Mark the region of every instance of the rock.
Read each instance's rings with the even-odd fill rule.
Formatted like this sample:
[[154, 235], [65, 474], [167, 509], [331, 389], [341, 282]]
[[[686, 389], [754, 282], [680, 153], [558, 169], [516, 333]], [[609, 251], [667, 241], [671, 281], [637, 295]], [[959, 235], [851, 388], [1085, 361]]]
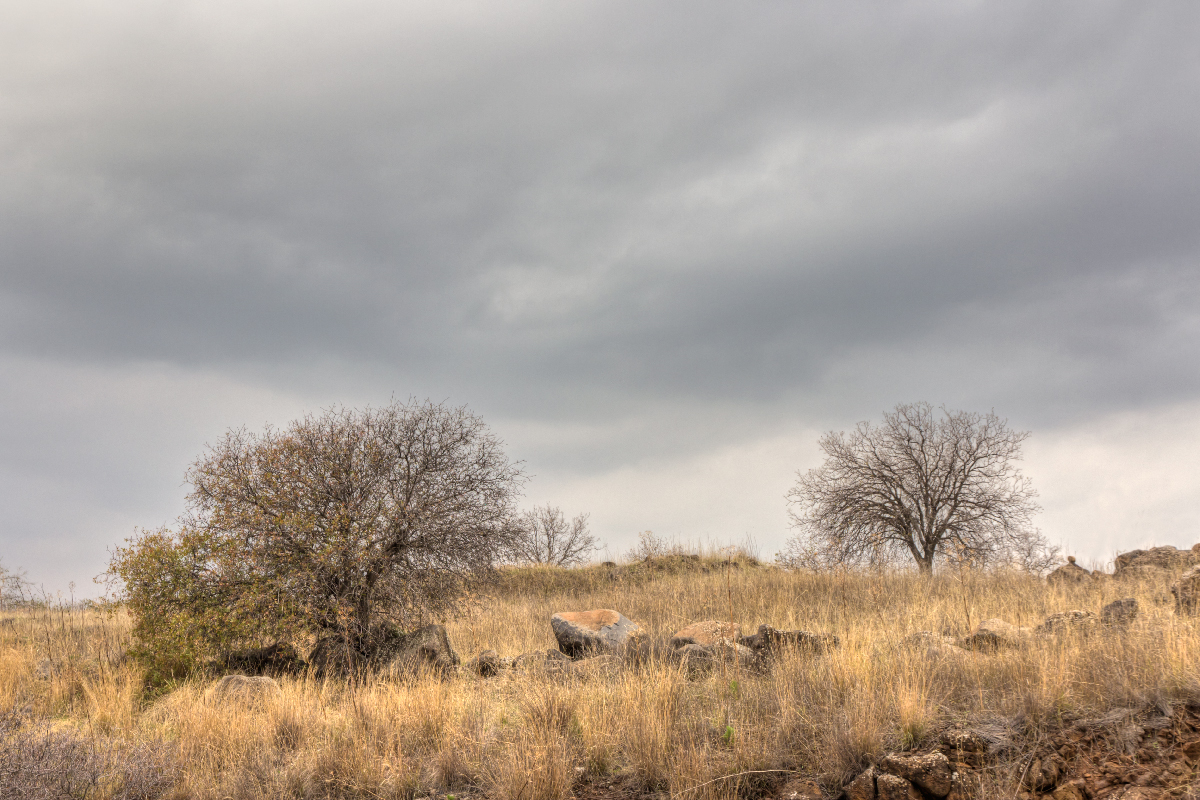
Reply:
[[976, 768], [982, 766], [988, 755], [990, 749], [989, 742], [976, 731], [956, 729], [945, 732], [941, 738], [941, 750], [952, 764], [962, 765], [963, 767]]
[[1019, 647], [1029, 639], [1030, 633], [1028, 628], [1015, 626], [1001, 619], [989, 619], [981, 622], [974, 631], [962, 640], [961, 646], [967, 649], [988, 652]]
[[478, 656], [472, 659], [465, 664], [466, 669], [479, 676], [485, 678], [493, 677], [511, 665], [511, 661], [502, 657], [494, 649], [489, 649], [480, 652]]
[[921, 794], [912, 783], [900, 777], [889, 774], [880, 774], [876, 779], [876, 797], [880, 800], [922, 800]]
[[1071, 610], [1073, 611], [1059, 612], [1048, 616], [1042, 624], [1038, 626], [1035, 632], [1043, 634], [1060, 634], [1068, 632], [1086, 633], [1098, 626], [1099, 620], [1095, 613], [1089, 611]]
[[262, 676], [226, 675], [213, 686], [209, 694], [211, 700], [218, 705], [238, 704], [243, 705], [259, 705], [282, 694], [279, 684], [273, 678]]
[[794, 779], [785, 784], [774, 796], [779, 800], [823, 800], [824, 796], [819, 786], [814, 781], [803, 779]]
[[1175, 599], [1175, 609], [1178, 616], [1196, 616], [1200, 609], [1200, 565], [1187, 570], [1171, 588], [1171, 592]]
[[407, 633], [402, 632], [394, 626], [382, 627], [371, 660], [380, 666], [386, 666], [412, 673], [427, 671], [443, 676], [453, 673], [460, 664], [460, 659], [450, 643], [446, 630], [442, 625], [431, 624]]
[[1179, 550], [1172, 546], [1164, 546], [1145, 550], [1136, 550], [1116, 556], [1113, 578], [1124, 579], [1152, 578], [1165, 573], [1178, 572], [1200, 561], [1200, 553], [1194, 550]]
[[356, 640], [335, 636], [326, 637], [318, 641], [309, 657], [310, 664], [323, 674], [344, 674], [365, 669], [390, 668], [412, 673], [428, 671], [447, 676], [458, 668], [460, 660], [450, 643], [444, 627], [440, 625], [430, 625], [405, 633], [389, 622], [373, 627], [368, 636]]
[[675, 651], [682, 667], [690, 678], [702, 677], [712, 671], [716, 664], [717, 660], [711, 648], [700, 644], [687, 644]]
[[876, 800], [877, 795], [876, 784], [877, 772], [874, 767], [870, 767], [859, 775], [844, 788], [841, 796], [842, 800]]
[[1087, 800], [1088, 795], [1086, 793], [1082, 782], [1073, 781], [1059, 786], [1049, 797], [1053, 800]]
[[1093, 580], [1093, 574], [1088, 570], [1076, 564], [1075, 556], [1068, 556], [1068, 563], [1056, 569], [1047, 576], [1047, 581], [1052, 585], [1077, 585], [1089, 583]]
[[1066, 771], [1066, 765], [1064, 759], [1056, 754], [1052, 754], [1042, 758], [1035, 758], [1026, 771], [1022, 786], [1032, 791], [1038, 792], [1052, 790], [1058, 783]]
[[224, 660], [225, 669], [252, 675], [300, 674], [307, 666], [291, 644], [278, 642], [277, 643], [261, 648], [230, 653]]
[[953, 785], [953, 771], [949, 761], [945, 755], [939, 752], [923, 755], [903, 756], [894, 754], [883, 757], [878, 766], [881, 771], [904, 779], [936, 797], [943, 798], [949, 794]]
[[573, 659], [596, 653], [620, 655], [628, 645], [644, 637], [639, 625], [611, 608], [581, 612], [562, 612], [554, 614], [551, 619], [551, 626], [561, 651]]
[[778, 630], [765, 623], [760, 625], [756, 634], [739, 639], [741, 644], [762, 655], [773, 655], [785, 650], [795, 650], [816, 653], [824, 653], [836, 648], [841, 644], [837, 636], [829, 634], [818, 634], [801, 630]]
[[690, 644], [695, 644], [712, 647], [720, 640], [726, 640], [737, 642], [741, 639], [741, 628], [739, 624], [711, 620], [690, 624], [677, 632], [670, 638], [670, 645], [674, 648], [680, 648]]
[[1110, 626], [1117, 626], [1126, 625], [1135, 620], [1139, 612], [1138, 601], [1134, 598], [1124, 598], [1112, 602], [1104, 606], [1100, 613], [1100, 619], [1103, 624]]

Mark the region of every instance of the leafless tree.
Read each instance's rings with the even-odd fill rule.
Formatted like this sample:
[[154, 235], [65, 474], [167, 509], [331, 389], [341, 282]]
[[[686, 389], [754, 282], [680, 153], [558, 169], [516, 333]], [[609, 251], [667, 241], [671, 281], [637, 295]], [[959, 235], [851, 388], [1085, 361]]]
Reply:
[[29, 602], [31, 597], [29, 584], [23, 571], [8, 569], [0, 560], [0, 610], [14, 606], [22, 606]]
[[405, 622], [453, 604], [515, 544], [520, 534], [514, 505], [524, 476], [483, 421], [467, 410], [434, 403], [393, 404], [364, 410], [333, 409], [260, 434], [234, 429], [194, 463], [188, 474], [190, 515], [178, 529], [148, 532], [115, 552], [109, 572], [122, 582], [143, 634], [186, 647], [198, 636], [240, 638], [307, 632], [365, 642], [375, 622]]
[[1029, 523], [1039, 509], [1030, 481], [1015, 466], [1028, 433], [1010, 430], [1006, 422], [995, 415], [933, 409], [929, 403], [899, 404], [877, 427], [861, 422], [852, 433], [828, 432], [819, 441], [826, 458], [821, 466], [802, 474], [788, 494], [791, 519], [800, 533], [789, 545], [790, 553], [813, 564], [880, 563], [911, 556], [922, 572], [931, 572], [937, 554], [952, 555], [956, 561], [980, 564], [1011, 559], [1019, 549], [1043, 541]]
[[521, 514], [520, 520], [521, 536], [515, 551], [516, 560], [528, 563], [570, 566], [585, 563], [589, 554], [599, 548], [598, 540], [588, 529], [588, 514], [579, 514], [568, 522], [560, 509], [547, 504]]

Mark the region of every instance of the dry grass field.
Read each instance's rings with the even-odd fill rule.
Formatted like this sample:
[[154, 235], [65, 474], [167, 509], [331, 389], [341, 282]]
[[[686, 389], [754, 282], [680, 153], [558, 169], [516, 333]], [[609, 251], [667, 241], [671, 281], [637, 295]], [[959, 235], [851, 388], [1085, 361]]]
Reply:
[[[730, 618], [751, 633], [760, 624], [838, 635], [842, 646], [828, 654], [787, 653], [768, 674], [745, 674], [731, 665], [695, 681], [663, 661], [580, 677], [518, 672], [483, 680], [466, 672], [449, 680], [384, 678], [354, 684], [311, 677], [281, 678], [282, 693], [258, 704], [217, 704], [205, 695], [214, 678], [198, 676], [165, 689], [147, 691], [139, 666], [120, 658], [128, 641], [128, 621], [89, 609], [41, 608], [3, 612], [0, 626], [0, 783], [13, 797], [326, 798], [490, 797], [520, 800], [613, 796], [701, 799], [770, 796], [787, 778], [811, 777], [832, 797], [866, 765], [887, 752], [930, 748], [946, 728], [988, 722], [1013, 731], [1013, 750], [972, 773], [962, 789], [970, 797], [1014, 797], [1036, 743], [1069, 722], [1117, 708], [1185, 702], [1200, 697], [1200, 631], [1174, 614], [1166, 579], [1130, 585], [1101, 581], [1076, 589], [1053, 588], [1040, 579], [1010, 574], [958, 574], [926, 579], [910, 573], [812, 575], [761, 566], [743, 556], [733, 561], [668, 559], [660, 567], [510, 570], [493, 598], [479, 601], [470, 614], [446, 622], [452, 642], [464, 660], [487, 647], [509, 656], [555, 646], [548, 619], [557, 610], [619, 609], [661, 640], [692, 621]], [[988, 617], [1034, 626], [1051, 613], [1072, 609], [1095, 610], [1125, 595], [1138, 598], [1142, 614], [1126, 631], [1039, 638], [1005, 653], [936, 655], [900, 646], [905, 636], [923, 630], [960, 636]]]

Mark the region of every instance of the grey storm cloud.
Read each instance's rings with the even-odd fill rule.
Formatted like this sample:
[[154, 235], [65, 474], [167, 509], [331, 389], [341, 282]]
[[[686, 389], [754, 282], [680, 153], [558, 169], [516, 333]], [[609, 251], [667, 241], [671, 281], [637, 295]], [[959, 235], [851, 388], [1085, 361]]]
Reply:
[[[379, 394], [447, 396], [507, 418], [586, 423], [643, 413], [648, 421], [583, 452], [548, 454], [546, 463], [612, 465], [638, 448], [687, 449], [769, 428], [789, 413], [842, 422], [912, 398], [1003, 410], [1028, 427], [1197, 398], [1200, 308], [1200, 103], [1200, 8], [1188, 3], [796, 3], [716, 4], [78, 3], [53, 1], [0, 10], [0, 353], [26, 362], [108, 368], [150, 363], [301, 387], [341, 380]], [[9, 417], [2, 434], [12, 470], [55, 426]], [[646, 437], [671, 416], [689, 423]]]

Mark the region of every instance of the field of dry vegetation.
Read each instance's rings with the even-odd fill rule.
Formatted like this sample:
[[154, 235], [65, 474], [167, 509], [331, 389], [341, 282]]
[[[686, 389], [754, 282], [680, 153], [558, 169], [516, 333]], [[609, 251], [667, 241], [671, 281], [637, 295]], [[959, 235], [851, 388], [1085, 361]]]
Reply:
[[[9, 610], [0, 617], [0, 797], [152, 797], [248, 800], [255, 798], [405, 798], [454, 795], [527, 800], [613, 796], [699, 799], [773, 796], [788, 779], [812, 778], [830, 798], [875, 758], [896, 751], [932, 749], [946, 730], [984, 724], [1006, 731], [1012, 745], [963, 778], [965, 796], [1014, 797], [1038, 744], [1076, 720], [1097, 717], [1114, 708], [1179, 707], [1200, 695], [1200, 631], [1174, 614], [1166, 580], [1119, 585], [1105, 580], [1069, 589], [1017, 574], [946, 574], [927, 579], [911, 573], [808, 574], [783, 571], [740, 556], [732, 561], [678, 558], [614, 570], [610, 567], [517, 569], [506, 573], [503, 587], [461, 618], [447, 621], [451, 641], [464, 660], [488, 647], [507, 655], [556, 646], [548, 620], [555, 611], [617, 608], [661, 640], [695, 620], [733, 620], [751, 632], [760, 624], [838, 635], [842, 646], [827, 654], [785, 653], [767, 674], [740, 673], [732, 664], [696, 681], [665, 661], [588, 675], [512, 673], [484, 680], [466, 672], [449, 680], [385, 678], [355, 684], [315, 678], [281, 678], [282, 694], [257, 705], [221, 705], [205, 697], [212, 675], [150, 691], [138, 666], [121, 658], [129, 636], [123, 617], [64, 607]], [[963, 636], [983, 619], [999, 617], [1018, 625], [1036, 625], [1051, 613], [1073, 609], [1098, 611], [1106, 602], [1136, 596], [1142, 613], [1127, 630], [1040, 638], [1008, 652], [937, 655], [899, 645], [916, 630]]]

